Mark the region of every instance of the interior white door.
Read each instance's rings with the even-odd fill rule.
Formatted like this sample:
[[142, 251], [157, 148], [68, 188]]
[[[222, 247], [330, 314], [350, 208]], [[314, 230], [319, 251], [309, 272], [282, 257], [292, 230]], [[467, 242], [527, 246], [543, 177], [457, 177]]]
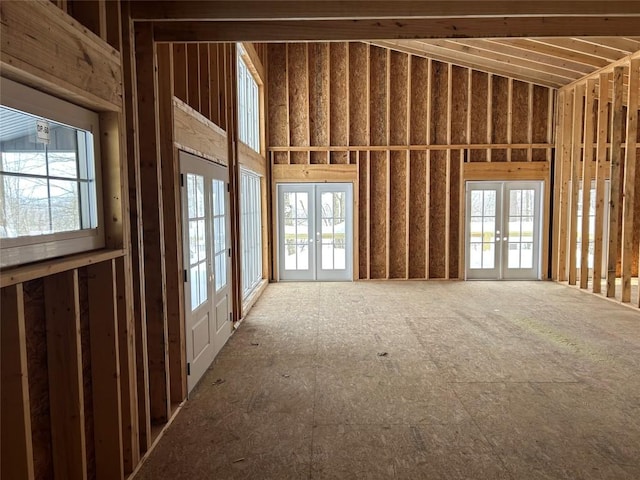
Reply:
[[467, 204], [466, 279], [538, 279], [540, 274], [541, 214], [542, 182], [531, 181], [515, 182], [467, 182]]
[[310, 184], [278, 184], [278, 195], [279, 279], [299, 281], [352, 281], [353, 245], [353, 217], [352, 184], [347, 183]]
[[185, 291], [185, 320], [188, 392], [192, 390], [210, 365], [231, 334], [229, 291], [229, 236], [228, 194], [227, 190], [228, 173], [226, 168], [182, 151], [180, 155], [182, 194], [182, 218]]

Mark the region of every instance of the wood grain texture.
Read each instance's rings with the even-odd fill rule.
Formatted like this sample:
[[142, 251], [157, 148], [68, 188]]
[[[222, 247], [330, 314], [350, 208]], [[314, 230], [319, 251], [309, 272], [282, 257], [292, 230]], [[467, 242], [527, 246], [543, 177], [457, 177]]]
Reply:
[[179, 148], [216, 162], [223, 165], [228, 165], [227, 136], [225, 132], [212, 122], [192, 108], [178, 100], [174, 99], [173, 106], [173, 123], [174, 143]]
[[451, 122], [450, 126], [451, 130], [451, 143], [460, 144], [469, 143], [467, 136], [467, 120], [469, 116], [468, 107], [468, 69], [455, 66], [452, 66], [452, 86]]
[[135, 324], [133, 304], [131, 300], [132, 282], [132, 273], [130, 267], [123, 258], [117, 258], [115, 262], [116, 273], [119, 358], [120, 363], [122, 420], [121, 424], [123, 443], [123, 465], [125, 474], [131, 473], [140, 460], [140, 438], [136, 363]]
[[369, 93], [368, 89], [369, 81], [369, 45], [361, 43], [349, 43], [349, 97], [348, 101], [349, 111], [349, 145], [365, 145], [369, 144], [368, 120], [369, 116]]
[[[347, 43], [329, 43], [330, 53], [330, 61], [329, 70], [330, 74], [329, 97], [337, 100], [331, 102], [327, 99], [330, 111], [330, 145], [348, 145], [349, 141], [349, 112], [350, 108], [349, 101], [349, 47]], [[330, 159], [332, 164], [343, 163], [348, 163], [348, 157], [346, 153], [330, 153]]]
[[429, 207], [429, 278], [446, 278], [446, 272], [445, 261], [446, 256], [445, 252], [446, 248], [446, 212], [447, 182], [446, 168], [447, 157], [446, 152], [431, 152], [429, 196], [430, 200]]
[[462, 241], [460, 229], [461, 203], [461, 175], [462, 161], [461, 152], [457, 150], [452, 150], [451, 155], [449, 169], [449, 224], [448, 241], [449, 247], [448, 266], [449, 278], [454, 279], [459, 278], [459, 264], [464, 261], [460, 258], [459, 251], [459, 247]]
[[369, 212], [370, 198], [370, 164], [368, 152], [358, 152], [358, 176], [359, 202], [360, 208], [358, 212], [359, 222], [359, 237], [358, 241], [359, 255], [359, 279], [369, 279], [370, 257], [369, 239], [370, 237]]
[[384, 279], [387, 275], [386, 259], [387, 237], [387, 214], [386, 203], [389, 193], [387, 190], [387, 167], [388, 157], [387, 153], [381, 152], [371, 152], [370, 157], [370, 246], [370, 274], [372, 279]]
[[601, 293], [602, 264], [604, 245], [604, 216], [606, 207], [605, 202], [605, 178], [608, 174], [607, 155], [607, 134], [609, 130], [609, 86], [609, 74], [604, 73], [599, 79], [598, 90], [598, 112], [596, 120], [597, 126], [597, 130], [595, 194], [595, 214], [594, 225], [595, 235], [594, 242], [593, 265], [592, 277], [599, 280], [593, 282], [592, 289], [593, 293]]
[[78, 479], [87, 479], [87, 458], [85, 434], [85, 408], [83, 386], [83, 372], [80, 333], [80, 308], [78, 278], [78, 272], [73, 270], [44, 278], [44, 290], [46, 314], [47, 348], [49, 380], [49, 392], [51, 420], [52, 452], [54, 473], [57, 478]]
[[610, 298], [615, 297], [616, 289], [615, 282], [620, 251], [621, 229], [620, 217], [622, 209], [623, 179], [623, 161], [621, 148], [623, 131], [624, 114], [623, 105], [623, 82], [624, 68], [620, 66], [615, 68], [613, 72], [612, 117], [611, 127], [610, 180], [610, 199], [607, 272], [607, 289], [606, 296]]
[[[492, 143], [508, 143], [507, 133], [509, 128], [508, 119], [509, 104], [507, 94], [509, 80], [503, 77], [492, 76], [492, 98], [491, 102], [492, 114], [492, 124], [491, 128], [492, 136]], [[507, 160], [507, 152], [506, 149], [502, 151], [493, 151], [491, 161], [499, 162]]]
[[581, 164], [583, 157], [583, 150], [581, 146], [584, 129], [583, 123], [584, 119], [584, 113], [585, 93], [586, 85], [582, 84], [576, 86], [574, 93], [574, 102], [572, 116], [572, 125], [570, 167], [570, 174], [571, 186], [569, 194], [568, 241], [568, 280], [570, 285], [575, 285], [577, 278], [577, 267], [576, 263], [577, 259], [577, 233], [578, 229], [577, 220], [578, 196], [581, 170]]
[[1, 398], [2, 417], [0, 427], [2, 465], [0, 467], [0, 474], [5, 478], [20, 478], [31, 480], [35, 479], [28, 374], [27, 352], [23, 284], [18, 284], [2, 289], [0, 306], [2, 319], [0, 332], [1, 346], [0, 352], [2, 389]]
[[116, 274], [114, 260], [87, 267], [88, 275], [88, 294], [91, 354], [91, 369], [96, 476], [102, 478], [122, 478], [124, 474], [121, 422], [122, 417], [118, 331]]
[[386, 88], [387, 68], [387, 53], [386, 49], [375, 47], [371, 47], [370, 52], [370, 84], [369, 105], [370, 127], [370, 140], [372, 145], [388, 145], [387, 104], [387, 96], [389, 93]]
[[629, 16], [612, 16], [603, 21], [601, 17], [577, 16], [568, 21], [564, 16], [511, 17], [493, 18], [411, 18], [400, 21], [396, 18], [320, 20], [286, 20], [263, 22], [257, 20], [235, 21], [218, 21], [213, 29], [210, 22], [204, 21], [175, 22], [171, 21], [157, 21], [157, 40], [164, 42], [184, 41], [191, 42], [225, 42], [248, 41], [256, 42], [293, 41], [342, 41], [368, 39], [408, 39], [479, 38], [593, 36], [633, 36], [637, 34], [638, 12]]
[[[511, 143], [525, 143], [529, 142], [529, 131], [528, 127], [533, 113], [529, 111], [529, 104], [528, 100], [529, 92], [529, 84], [519, 81], [513, 81], [512, 111], [511, 128], [512, 130]], [[527, 161], [527, 150], [521, 149], [514, 149], [512, 153], [511, 161]]]
[[408, 199], [409, 205], [409, 278], [415, 278], [417, 279], [426, 278], [426, 263], [427, 259], [426, 242], [427, 233], [426, 220], [428, 212], [427, 193], [428, 183], [427, 170], [428, 166], [427, 161], [427, 152], [410, 152], [411, 174], [411, 182], [410, 195]]
[[[171, 76], [173, 59], [172, 50], [169, 45], [159, 44], [157, 48], [159, 108], [160, 124], [160, 150], [162, 183], [163, 221], [165, 229], [165, 258], [166, 280], [167, 316], [169, 350], [170, 392], [172, 403], [179, 403], [186, 398], [186, 354], [184, 346], [184, 309], [183, 262], [181, 216], [180, 168], [178, 162], [178, 152], [174, 144], [174, 137], [177, 130], [175, 122], [175, 106], [173, 100], [173, 84]], [[200, 85], [206, 84], [207, 88], [202, 90], [200, 109], [209, 114], [210, 103], [208, 98], [209, 90], [209, 59], [208, 46], [199, 45], [199, 56]], [[203, 113], [196, 116], [211, 124]], [[205, 78], [201, 77], [206, 70]]]
[[[552, 91], [546, 88], [538, 86], [533, 86], [533, 111], [531, 112], [532, 130], [532, 142], [536, 143], [547, 141], [548, 135], [548, 116], [554, 112], [549, 112], [549, 97], [552, 96]], [[534, 149], [532, 153], [532, 161], [547, 161], [546, 150]]]
[[1, 39], [0, 59], [4, 76], [32, 85], [90, 108], [113, 111], [119, 110], [122, 105], [122, 82], [120, 57], [117, 52], [99, 37], [80, 25], [49, 1], [25, 2], [13, 1], [1, 3], [0, 12], [2, 17], [3, 31]]
[[[470, 114], [472, 126], [471, 133], [471, 143], [485, 143], [487, 139], [488, 101], [488, 89], [489, 75], [483, 72], [472, 71], [472, 95], [471, 110]], [[479, 150], [472, 150], [470, 154], [470, 161], [487, 161], [487, 153]]]
[[390, 211], [392, 212], [389, 219], [389, 237], [390, 241], [389, 246], [389, 278], [401, 279], [406, 278], [407, 265], [406, 264], [406, 255], [408, 246], [406, 240], [408, 224], [408, 220], [406, 212], [406, 206], [408, 201], [407, 194], [407, 165], [409, 152], [391, 152], [390, 157]]
[[[308, 46], [308, 62], [309, 110], [309, 132], [310, 138], [309, 145], [328, 145], [330, 136], [329, 99], [329, 84], [330, 78], [329, 47], [329, 43], [315, 43]], [[321, 152], [310, 152], [310, 163], [315, 164], [328, 163], [328, 154]]]
[[[288, 81], [289, 123], [289, 133], [290, 145], [297, 146], [309, 146], [309, 107], [308, 74], [307, 44], [302, 43], [293, 43], [287, 45], [288, 65], [287, 63]], [[307, 154], [298, 152], [291, 153], [291, 162], [295, 164], [307, 164], [309, 159]]]
[[351, 182], [357, 180], [357, 165], [274, 165], [272, 169], [272, 174], [274, 182]]
[[147, 342], [149, 381], [149, 399], [151, 422], [166, 423], [170, 414], [170, 406], [167, 331], [166, 271], [164, 262], [165, 246], [161, 185], [161, 164], [159, 148], [158, 95], [156, 51], [152, 28], [149, 24], [138, 24], [135, 33], [135, 52], [137, 79], [136, 86], [139, 127], [138, 138], [140, 149], [140, 160], [142, 215], [145, 267], [146, 330]]
[[88, 288], [88, 267], [78, 269], [78, 288], [80, 320], [80, 333], [82, 380], [82, 384], [84, 403], [84, 419], [83, 423], [85, 435], [86, 450], [87, 478], [95, 478], [97, 473], [96, 466], [96, 441], [94, 415], [92, 363], [90, 321], [90, 306]]
[[624, 196], [622, 208], [621, 274], [622, 278], [622, 302], [631, 302], [631, 280], [633, 263], [639, 248], [634, 243], [635, 216], [633, 210], [639, 208], [635, 203], [637, 185], [636, 175], [638, 151], [636, 150], [638, 133], [638, 110], [640, 106], [640, 59], [630, 61], [629, 69], [626, 128], [626, 143], [624, 163]]
[[[268, 47], [268, 90], [269, 94], [267, 103], [268, 107], [268, 141], [270, 146], [289, 146], [288, 120], [288, 97], [286, 85], [287, 85], [287, 53], [285, 44], [270, 44]], [[276, 159], [278, 164], [284, 157], [279, 155]], [[286, 161], [286, 154], [284, 158]]]

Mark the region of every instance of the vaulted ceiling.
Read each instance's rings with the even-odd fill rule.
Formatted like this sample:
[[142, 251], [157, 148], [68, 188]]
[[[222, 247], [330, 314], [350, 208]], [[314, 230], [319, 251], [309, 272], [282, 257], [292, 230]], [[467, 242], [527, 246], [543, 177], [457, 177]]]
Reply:
[[372, 44], [492, 73], [528, 82], [551, 87], [560, 87], [579, 79], [631, 54], [640, 50], [640, 37], [575, 37], [563, 38], [553, 38], [453, 39], [398, 40], [374, 41]]
[[258, 41], [304, 41], [365, 40], [369, 43], [541, 85], [558, 88], [569, 84], [640, 50], [640, 1], [596, 0], [577, 1], [573, 0], [393, 0], [271, 0], [197, 1], [132, 1], [131, 13], [135, 21], [154, 21], [154, 36], [157, 41]]

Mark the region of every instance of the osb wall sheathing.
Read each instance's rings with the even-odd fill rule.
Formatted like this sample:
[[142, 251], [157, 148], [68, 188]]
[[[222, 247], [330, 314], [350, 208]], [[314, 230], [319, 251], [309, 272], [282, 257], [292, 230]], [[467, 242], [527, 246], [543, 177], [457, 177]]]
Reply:
[[550, 160], [553, 93], [550, 89], [357, 42], [347, 43], [269, 44], [267, 48], [268, 92], [268, 149], [272, 164], [358, 164], [359, 236], [356, 243], [359, 255], [358, 277], [362, 279], [459, 278], [464, 261], [460, 257], [462, 202], [462, 170], [464, 162], [510, 161], [521, 162]]

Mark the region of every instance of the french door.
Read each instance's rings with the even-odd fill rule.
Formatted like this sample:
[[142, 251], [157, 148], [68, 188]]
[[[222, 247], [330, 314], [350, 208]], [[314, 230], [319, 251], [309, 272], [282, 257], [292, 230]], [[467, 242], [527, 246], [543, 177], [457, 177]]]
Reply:
[[466, 210], [467, 214], [466, 265], [466, 279], [538, 279], [540, 275], [541, 218], [542, 182], [528, 181], [514, 182], [467, 182]]
[[205, 372], [232, 332], [230, 295], [229, 218], [228, 169], [185, 152], [180, 152], [183, 243], [186, 344], [188, 372], [187, 382], [189, 393]]
[[352, 281], [353, 248], [352, 211], [352, 183], [323, 184], [278, 184], [278, 200], [279, 280], [314, 281]]

